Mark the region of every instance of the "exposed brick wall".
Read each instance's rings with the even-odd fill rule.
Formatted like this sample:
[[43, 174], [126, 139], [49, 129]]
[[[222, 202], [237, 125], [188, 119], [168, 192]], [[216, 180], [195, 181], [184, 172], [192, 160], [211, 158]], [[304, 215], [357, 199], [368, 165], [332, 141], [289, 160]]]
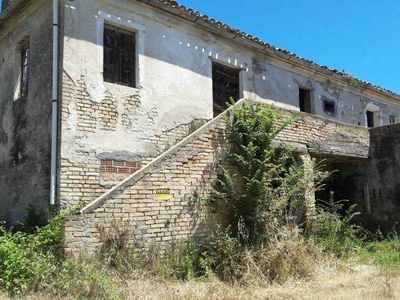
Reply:
[[[61, 166], [59, 190], [60, 192], [63, 208], [77, 205], [82, 202], [87, 202], [91, 201], [106, 191], [108, 187], [100, 185], [100, 165], [97, 166], [97, 159], [92, 155], [90, 156], [85, 164], [75, 164], [65, 159], [61, 159]], [[68, 200], [68, 203], [63, 202]]]
[[367, 158], [369, 149], [369, 132], [367, 128], [347, 124], [339, 122], [313, 115], [304, 113], [297, 113], [285, 110], [280, 110], [280, 117], [282, 121], [288, 118], [294, 118], [294, 121], [290, 124], [277, 136], [277, 140], [285, 142], [301, 144], [307, 146], [309, 152], [321, 155], [338, 155], [352, 157], [362, 157]]
[[[102, 101], [96, 103], [90, 96], [83, 75], [79, 80], [73, 81], [64, 71], [62, 82], [62, 122], [60, 131], [61, 141], [61, 148], [59, 184], [59, 196], [62, 208], [67, 208], [81, 203], [85, 204], [95, 199], [119, 182], [124, 180], [135, 171], [181, 140], [205, 122], [204, 120], [196, 120], [187, 124], [181, 124], [173, 128], [157, 133], [151, 121], [147, 124], [138, 124], [136, 112], [141, 108], [140, 96], [137, 92], [119, 101], [107, 91]], [[113, 159], [118, 162], [136, 163], [133, 166], [102, 172], [102, 158], [99, 149], [105, 145], [99, 144], [95, 145], [85, 144], [84, 140], [97, 135], [114, 136], [117, 142], [121, 134], [128, 132], [136, 133], [137, 131], [149, 133], [135, 138], [135, 142], [144, 141], [152, 146], [152, 151], [138, 154], [135, 160]], [[113, 144], [107, 145], [112, 150]]]
[[[95, 116], [97, 108], [98, 110], [98, 105], [91, 100], [89, 95], [86, 90], [85, 82], [84, 82], [83, 78], [77, 81], [78, 84], [75, 95], [71, 96], [76, 98], [77, 125], [77, 130], [84, 133], [87, 132], [95, 132], [97, 127], [97, 119]], [[71, 88], [70, 84], [68, 88]]]
[[[201, 204], [201, 198], [208, 196], [210, 186], [217, 176], [216, 171], [218, 164], [223, 161], [225, 150], [227, 146], [224, 131], [225, 123], [222, 118], [213, 121], [202, 131], [191, 136], [181, 145], [174, 148], [164, 156], [148, 165], [144, 170], [133, 175], [123, 183], [101, 197], [84, 209], [84, 215], [74, 216], [67, 222], [66, 235], [68, 246], [67, 250], [74, 253], [84, 249], [89, 252], [94, 251], [100, 247], [98, 224], [109, 226], [113, 218], [130, 220], [135, 225], [136, 238], [146, 242], [155, 241], [163, 244], [174, 238], [190, 238], [205, 239], [211, 234], [216, 216], [208, 213]], [[295, 143], [303, 152], [307, 152], [307, 146], [324, 145], [322, 153], [331, 153], [331, 139], [335, 136], [338, 142], [344, 146], [338, 150], [343, 155], [351, 156], [358, 155], [367, 155], [363, 152], [368, 148], [368, 130], [363, 128], [349, 126], [329, 120], [303, 114], [278, 136], [278, 140]], [[161, 189], [171, 189], [171, 198], [164, 201], [157, 201], [157, 192]], [[292, 112], [282, 111], [282, 119], [294, 114]]]
[[[99, 225], [110, 226], [112, 219], [119, 219], [130, 220], [135, 228], [136, 239], [146, 243], [154, 241], [162, 245], [169, 242], [173, 239], [189, 238], [190, 237], [203, 240], [210, 236], [211, 232], [215, 229], [217, 216], [208, 213], [202, 204], [202, 197], [207, 196], [211, 184], [216, 178], [217, 174], [216, 169], [223, 155], [226, 146], [223, 128], [225, 123], [222, 119], [210, 128], [193, 139], [177, 151], [168, 156], [148, 170], [126, 183], [122, 189], [118, 189], [111, 197], [93, 207], [87, 214], [72, 217], [67, 221], [65, 231], [68, 252], [76, 253], [84, 249], [88, 252], [94, 252], [101, 246], [99, 236], [100, 236]], [[170, 190], [170, 199], [164, 200], [157, 200], [157, 190]]]
[[101, 173], [101, 180], [106, 181], [122, 181], [128, 177], [129, 175], [133, 174], [142, 168], [142, 161], [125, 161], [105, 160], [101, 160], [100, 175]]
[[102, 101], [98, 109], [99, 110], [100, 126], [102, 126], [102, 129], [106, 130], [115, 131], [116, 129], [117, 124], [118, 120], [118, 114], [116, 105], [116, 101], [113, 101], [111, 96], [109, 95], [108, 95], [105, 100]]

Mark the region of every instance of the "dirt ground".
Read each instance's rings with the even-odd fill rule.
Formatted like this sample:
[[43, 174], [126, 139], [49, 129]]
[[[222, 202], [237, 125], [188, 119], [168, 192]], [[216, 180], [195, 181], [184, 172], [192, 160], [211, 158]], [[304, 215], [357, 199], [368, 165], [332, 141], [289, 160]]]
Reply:
[[175, 284], [148, 282], [142, 282], [132, 283], [126, 294], [130, 299], [319, 299], [400, 299], [400, 275], [386, 269], [382, 269], [378, 267], [365, 265], [349, 266], [337, 270], [326, 268], [320, 270], [312, 280], [306, 281], [295, 281], [288, 282], [282, 285], [272, 285], [266, 288], [257, 287], [242, 289], [229, 286], [217, 281], [181, 283]]
[[[234, 287], [212, 279], [192, 281], [187, 283], [175, 282], [162, 282], [158, 280], [140, 279], [129, 281], [121, 281], [115, 291], [117, 295], [122, 295], [122, 299], [160, 299], [164, 300], [175, 299], [249, 299], [352, 299], [400, 299], [400, 273], [372, 265], [358, 265], [347, 264], [339, 267], [325, 266], [320, 268], [312, 279], [306, 280], [292, 280], [282, 285], [274, 284], [264, 287], [255, 286], [244, 288]], [[45, 295], [33, 295], [24, 299], [56, 299]], [[0, 299], [11, 299], [3, 294]]]

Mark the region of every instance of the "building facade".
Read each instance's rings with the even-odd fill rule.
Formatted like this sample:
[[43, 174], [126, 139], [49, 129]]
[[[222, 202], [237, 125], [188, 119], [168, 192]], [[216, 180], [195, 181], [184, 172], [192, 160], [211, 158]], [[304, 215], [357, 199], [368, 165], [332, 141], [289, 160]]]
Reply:
[[[286, 111], [302, 112], [302, 122], [314, 130], [305, 130], [301, 125], [295, 126], [287, 139], [298, 144], [308, 155], [333, 158], [328, 167], [340, 169], [344, 177], [332, 180], [331, 187], [336, 188], [344, 178], [352, 178], [350, 191], [354, 202], [360, 203], [362, 210], [370, 211], [370, 188], [365, 186], [365, 181], [373, 180], [374, 174], [367, 175], [366, 167], [369, 157], [370, 132], [367, 128], [395, 124], [400, 113], [400, 95], [297, 56], [283, 49], [279, 49], [243, 32], [168, 0], [90, 0], [28, 1], [3, 1], [3, 11], [0, 16], [0, 191], [0, 215], [2, 220], [12, 223], [24, 219], [28, 204], [47, 208], [49, 203], [50, 181], [52, 92], [53, 42], [53, 7], [57, 7], [59, 15], [58, 54], [58, 89], [56, 202], [64, 209], [81, 203], [96, 206], [116, 188], [121, 188], [146, 166], [154, 166], [154, 159], [161, 157], [178, 143], [224, 111], [229, 98], [236, 100], [244, 98], [276, 105]], [[179, 200], [169, 206], [172, 211], [178, 210], [187, 194], [176, 192]], [[211, 180], [213, 172], [203, 167], [199, 182]], [[135, 211], [134, 205], [116, 209], [109, 208], [114, 217], [125, 209]], [[164, 188], [172, 177], [164, 174], [158, 186]], [[89, 209], [91, 213], [101, 215], [106, 210], [103, 206], [102, 212]], [[214, 153], [217, 149], [212, 150], [203, 145], [205, 153]], [[141, 192], [150, 189], [146, 185], [139, 185]], [[209, 166], [213, 162], [206, 159], [203, 163]], [[189, 221], [193, 217], [186, 206]], [[152, 188], [152, 194], [157, 195], [157, 188]], [[388, 189], [391, 196], [396, 190]], [[328, 133], [327, 128], [338, 131]]]

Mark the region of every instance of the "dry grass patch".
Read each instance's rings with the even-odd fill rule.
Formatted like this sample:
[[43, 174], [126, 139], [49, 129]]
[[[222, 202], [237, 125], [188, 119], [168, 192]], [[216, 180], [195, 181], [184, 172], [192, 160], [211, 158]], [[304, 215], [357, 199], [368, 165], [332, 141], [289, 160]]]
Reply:
[[[330, 262], [318, 269], [314, 277], [310, 280], [290, 280], [283, 284], [270, 284], [265, 287], [257, 286], [250, 286], [243, 288], [224, 283], [217, 279], [192, 280], [188, 282], [172, 281], [167, 281], [159, 279], [140, 279], [124, 280], [115, 273], [113, 283], [117, 286], [112, 297], [104, 297], [104, 299], [155, 299], [170, 300], [189, 299], [193, 300], [200, 299], [286, 299], [387, 299], [400, 299], [400, 287], [398, 283], [400, 279], [400, 273], [387, 268], [372, 265], [344, 264]], [[22, 299], [62, 299], [48, 294], [35, 294]], [[11, 299], [3, 294], [0, 299]], [[74, 299], [72, 295], [64, 297], [66, 299]]]

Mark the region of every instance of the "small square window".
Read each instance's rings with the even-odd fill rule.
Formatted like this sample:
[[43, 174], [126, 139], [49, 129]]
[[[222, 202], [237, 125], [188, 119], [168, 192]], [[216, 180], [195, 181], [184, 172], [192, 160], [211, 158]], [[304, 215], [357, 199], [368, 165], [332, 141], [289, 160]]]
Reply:
[[391, 115], [389, 116], [390, 124], [394, 124], [397, 123], [397, 116], [395, 115]]
[[324, 100], [324, 111], [329, 114], [335, 114], [335, 112], [336, 114], [335, 103], [330, 101]]
[[128, 31], [107, 25], [104, 30], [104, 58], [103, 65], [104, 63], [103, 73], [104, 81], [136, 88], [136, 34]]

